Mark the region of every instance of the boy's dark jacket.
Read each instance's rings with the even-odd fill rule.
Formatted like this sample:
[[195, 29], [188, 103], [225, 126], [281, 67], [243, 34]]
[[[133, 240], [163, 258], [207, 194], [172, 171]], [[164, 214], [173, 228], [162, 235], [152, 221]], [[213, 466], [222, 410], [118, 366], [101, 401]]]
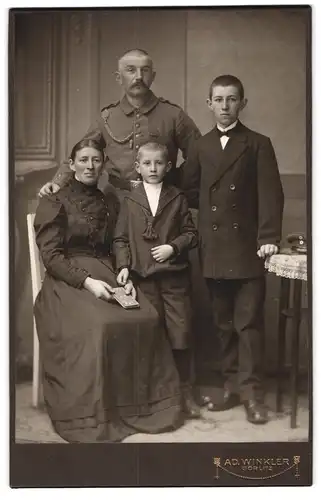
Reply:
[[238, 279], [258, 277], [264, 273], [264, 261], [255, 254], [262, 244], [272, 244], [279, 245], [281, 237], [284, 196], [275, 154], [270, 139], [245, 127], [242, 123], [238, 122], [223, 151], [216, 127], [196, 141], [193, 149], [184, 168], [182, 186], [187, 197], [190, 207], [199, 208], [199, 220], [198, 224], [200, 253], [203, 275], [207, 278], [220, 279]]
[[[197, 231], [193, 223], [186, 199], [182, 191], [173, 186], [163, 183], [157, 211], [153, 218], [143, 184], [141, 184], [126, 196], [122, 204], [114, 236], [113, 250], [116, 256], [116, 269], [127, 267], [144, 278], [158, 272], [180, 270], [188, 267], [188, 250], [197, 246]], [[168, 260], [162, 263], [155, 262], [151, 254], [151, 249], [162, 244], [171, 244], [174, 248], [174, 255]]]

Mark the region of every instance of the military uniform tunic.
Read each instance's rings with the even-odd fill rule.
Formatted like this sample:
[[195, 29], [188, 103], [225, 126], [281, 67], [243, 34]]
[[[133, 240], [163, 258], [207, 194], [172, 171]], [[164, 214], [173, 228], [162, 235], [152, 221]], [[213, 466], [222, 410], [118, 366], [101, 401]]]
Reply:
[[[162, 98], [158, 98], [150, 91], [150, 97], [139, 109], [133, 107], [125, 96], [120, 100], [102, 109], [97, 121], [88, 131], [84, 138], [91, 138], [99, 141], [105, 150], [106, 156], [105, 170], [108, 174], [109, 182], [117, 188], [124, 189], [129, 189], [129, 181], [138, 179], [138, 175], [135, 169], [135, 162], [138, 148], [143, 144], [149, 141], [155, 141], [166, 145], [169, 151], [169, 158], [175, 170], [177, 160], [178, 150], [182, 151], [183, 159], [187, 158], [189, 149], [196, 138], [200, 137], [200, 132], [191, 118], [178, 106]], [[70, 178], [71, 174], [68, 165], [62, 165], [53, 180], [60, 185], [64, 185]], [[103, 190], [107, 180], [106, 176], [101, 176], [99, 187]], [[174, 181], [175, 173], [171, 173], [172, 178]]]

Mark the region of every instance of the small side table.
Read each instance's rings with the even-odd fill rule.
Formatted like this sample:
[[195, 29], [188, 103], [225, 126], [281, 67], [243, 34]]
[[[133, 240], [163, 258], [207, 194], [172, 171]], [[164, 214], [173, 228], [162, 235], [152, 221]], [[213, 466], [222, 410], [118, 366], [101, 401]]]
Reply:
[[[291, 342], [292, 340], [291, 353], [290, 392], [291, 420], [291, 428], [297, 428], [297, 422], [298, 391], [299, 369], [299, 333], [302, 310], [301, 300], [302, 288], [302, 281], [307, 281], [307, 256], [304, 254], [291, 254], [290, 250], [284, 250], [288, 253], [282, 253], [274, 255], [266, 259], [265, 263], [265, 267], [268, 271], [281, 277], [281, 284], [279, 301], [278, 324], [278, 339], [277, 376], [276, 409], [280, 413], [283, 409], [282, 378], [285, 362], [285, 343], [286, 323], [287, 319], [292, 319]], [[293, 307], [289, 310], [291, 284], [293, 289]]]

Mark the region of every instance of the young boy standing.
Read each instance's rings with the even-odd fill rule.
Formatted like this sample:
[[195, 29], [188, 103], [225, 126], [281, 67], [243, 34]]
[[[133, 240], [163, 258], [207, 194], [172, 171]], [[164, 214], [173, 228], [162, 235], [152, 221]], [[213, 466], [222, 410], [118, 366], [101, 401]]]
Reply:
[[191, 207], [199, 209], [200, 256], [202, 269], [211, 297], [214, 321], [220, 339], [223, 396], [222, 400], [208, 405], [209, 410], [218, 411], [228, 409], [242, 403], [245, 408], [247, 420], [255, 424], [262, 424], [269, 421], [263, 398], [260, 355], [264, 337], [264, 313], [265, 291], [264, 258], [278, 252], [281, 233], [284, 198], [275, 154], [270, 139], [249, 129], [238, 120], [239, 113], [247, 104], [242, 83], [238, 78], [230, 75], [221, 75], [212, 82], [207, 102], [217, 124], [210, 132], [197, 140], [183, 172], [183, 187]]
[[170, 341], [182, 388], [182, 407], [187, 418], [200, 418], [200, 409], [194, 399], [190, 382], [191, 360], [190, 346], [191, 324], [191, 307], [188, 251], [197, 245], [197, 232], [192, 220], [187, 201], [183, 193], [175, 187], [167, 184], [164, 179], [165, 175], [171, 168], [171, 164], [168, 160], [168, 151], [165, 145], [149, 142], [140, 147], [137, 154], [136, 170], [143, 180], [135, 189], [125, 196], [119, 216], [114, 239], [114, 251], [116, 258], [116, 267], [119, 272], [117, 280], [120, 285], [125, 285], [130, 275], [158, 311], [160, 319], [165, 327]]

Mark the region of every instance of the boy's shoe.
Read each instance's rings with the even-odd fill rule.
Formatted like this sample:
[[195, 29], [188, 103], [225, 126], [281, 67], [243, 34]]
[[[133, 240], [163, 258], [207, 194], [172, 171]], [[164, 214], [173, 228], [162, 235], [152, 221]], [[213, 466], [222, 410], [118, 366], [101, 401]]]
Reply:
[[239, 395], [225, 390], [224, 394], [223, 399], [222, 401], [218, 403], [214, 403], [211, 401], [207, 402], [207, 409], [210, 411], [225, 411], [240, 405], [241, 403]]
[[243, 401], [247, 419], [250, 423], [257, 424], [265, 424], [269, 421], [267, 408], [260, 402], [253, 399], [254, 400]]
[[182, 385], [182, 409], [186, 418], [192, 419], [196, 419], [201, 418], [201, 413], [199, 405], [196, 402], [194, 398], [193, 392], [191, 387], [189, 386], [184, 385], [183, 387]]

